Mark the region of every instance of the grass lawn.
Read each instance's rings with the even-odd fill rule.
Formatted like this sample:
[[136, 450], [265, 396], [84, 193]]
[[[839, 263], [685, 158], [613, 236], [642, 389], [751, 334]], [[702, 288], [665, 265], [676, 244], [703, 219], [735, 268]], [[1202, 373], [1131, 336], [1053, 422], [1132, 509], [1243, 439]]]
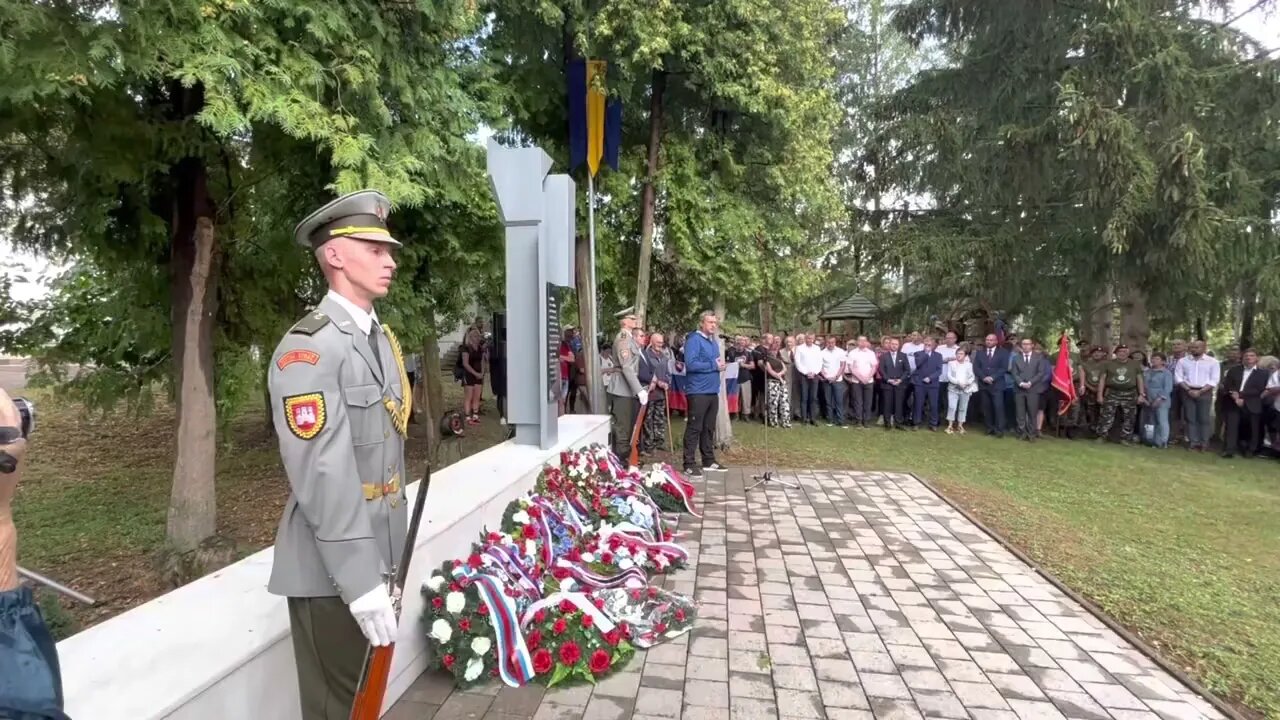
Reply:
[[[923, 477], [1133, 632], [1212, 691], [1250, 714], [1280, 719], [1280, 462], [1224, 460], [1214, 455], [1094, 444], [1090, 441], [1044, 440], [1035, 444], [990, 438], [972, 432], [962, 437], [924, 431], [911, 433], [819, 427], [770, 430], [771, 463], [778, 468], [840, 468], [912, 472]], [[763, 427], [735, 422], [735, 450], [725, 455], [727, 464], [763, 465]]]
[[[129, 609], [167, 591], [157, 561], [164, 539], [175, 443], [175, 420], [172, 408], [164, 406], [148, 417], [132, 418], [119, 413], [106, 416], [84, 415], [77, 405], [57, 400], [46, 391], [27, 391], [40, 408], [39, 425], [28, 452], [27, 469], [14, 499], [14, 515], [19, 534], [18, 563], [95, 598], [94, 607], [40, 593], [56, 635], [64, 636]], [[218, 533], [233, 541], [240, 558], [271, 544], [288, 491], [274, 434], [266, 428], [261, 409], [237, 417], [217, 456]], [[483, 450], [505, 437], [489, 399], [489, 413], [461, 444], [464, 456]], [[420, 477], [426, 462], [425, 424], [411, 425], [406, 450], [410, 475]], [[445, 400], [451, 407], [460, 404], [460, 387], [445, 385]], [[438, 465], [457, 460], [451, 448]]]

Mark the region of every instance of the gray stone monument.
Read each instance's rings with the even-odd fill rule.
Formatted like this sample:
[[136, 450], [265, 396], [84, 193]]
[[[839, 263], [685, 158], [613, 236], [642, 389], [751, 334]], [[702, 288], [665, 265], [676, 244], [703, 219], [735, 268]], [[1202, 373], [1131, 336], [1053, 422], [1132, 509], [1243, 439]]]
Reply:
[[548, 449], [558, 442], [558, 398], [560, 394], [559, 353], [561, 326], [556, 289], [574, 285], [574, 240], [576, 232], [575, 184], [567, 174], [549, 174], [553, 161], [540, 147], [504, 148], [491, 138], [487, 146], [487, 170], [506, 234], [507, 421], [515, 427], [515, 442]]

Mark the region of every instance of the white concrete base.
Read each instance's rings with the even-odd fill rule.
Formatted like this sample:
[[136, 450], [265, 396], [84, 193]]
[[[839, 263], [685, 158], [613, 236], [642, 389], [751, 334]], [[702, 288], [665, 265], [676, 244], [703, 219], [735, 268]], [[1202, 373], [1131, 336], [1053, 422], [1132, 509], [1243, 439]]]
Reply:
[[[298, 691], [285, 600], [265, 592], [274, 550], [269, 548], [58, 643], [69, 717], [106, 720], [270, 718], [274, 720], [299, 719]], [[420, 621], [425, 604], [420, 589], [427, 574], [448, 559], [462, 557], [486, 527], [496, 529], [509, 502], [532, 487], [543, 465], [558, 465], [561, 450], [608, 442], [608, 416], [566, 416], [559, 420], [560, 445], [548, 451], [507, 442], [466, 458], [434, 474], [405, 590], [400, 628], [384, 713], [426, 668], [426, 637]], [[420, 481], [406, 488], [412, 505]]]

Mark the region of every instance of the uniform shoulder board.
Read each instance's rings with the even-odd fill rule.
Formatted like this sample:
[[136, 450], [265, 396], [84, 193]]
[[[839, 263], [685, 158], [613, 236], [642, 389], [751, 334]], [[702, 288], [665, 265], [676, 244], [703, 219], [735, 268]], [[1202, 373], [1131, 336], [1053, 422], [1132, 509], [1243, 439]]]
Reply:
[[302, 318], [290, 330], [290, 334], [299, 334], [312, 335], [331, 322], [330, 318], [324, 313], [319, 311], [315, 311]]

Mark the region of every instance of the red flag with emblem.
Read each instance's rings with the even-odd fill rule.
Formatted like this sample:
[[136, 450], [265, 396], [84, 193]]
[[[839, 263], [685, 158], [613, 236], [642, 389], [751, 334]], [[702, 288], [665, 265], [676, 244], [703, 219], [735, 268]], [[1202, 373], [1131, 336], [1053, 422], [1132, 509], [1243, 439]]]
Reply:
[[1065, 331], [1061, 336], [1059, 342], [1059, 351], [1052, 379], [1052, 385], [1060, 392], [1060, 400], [1058, 414], [1064, 416], [1078, 399], [1077, 389], [1074, 382], [1070, 353], [1070, 341]]

